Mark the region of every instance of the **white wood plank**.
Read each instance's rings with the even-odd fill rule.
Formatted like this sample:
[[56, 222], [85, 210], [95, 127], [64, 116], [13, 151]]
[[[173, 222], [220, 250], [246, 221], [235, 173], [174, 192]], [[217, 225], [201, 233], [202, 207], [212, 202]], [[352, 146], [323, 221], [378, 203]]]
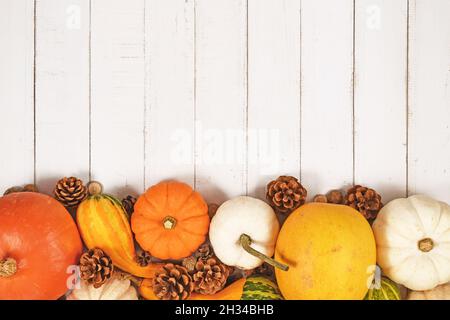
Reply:
[[353, 101], [353, 87], [352, 83], [353, 63], [353, 0], [336, 1], [332, 0], [302, 0], [302, 124], [302, 151], [302, 181], [311, 196], [353, 183], [353, 121], [352, 117]]
[[431, 1], [417, 0], [410, 3], [410, 32], [409, 105], [410, 120], [409, 129], [409, 190], [411, 194], [424, 193], [444, 201], [450, 202], [450, 19], [450, 0], [437, 0]]
[[37, 182], [42, 191], [50, 193], [59, 178], [72, 175], [87, 180], [89, 175], [89, 23], [89, 7], [87, 1], [79, 0], [38, 0], [36, 4], [36, 99], [36, 170]]
[[266, 184], [278, 175], [287, 174], [298, 177], [300, 173], [300, 1], [294, 0], [249, 0], [248, 4], [249, 28], [248, 34], [249, 42], [249, 76], [249, 102], [248, 120], [249, 124], [248, 143], [248, 191], [250, 195], [264, 198]]
[[183, 181], [194, 187], [194, 0], [153, 0], [146, 2], [146, 68], [147, 72], [146, 91], [146, 157], [145, 166], [146, 188], [162, 180], [174, 179]]
[[407, 0], [363, 0], [356, 1], [355, 28], [355, 183], [371, 186], [382, 195], [384, 202], [406, 195], [406, 158], [407, 88]]
[[2, 153], [0, 160], [0, 195], [9, 187], [34, 182], [34, 113], [33, 90], [34, 22], [34, 4], [32, 0], [23, 1], [11, 0], [2, 0], [0, 4], [0, 38], [2, 42], [0, 53], [0, 147]]
[[196, 5], [196, 145], [195, 161], [196, 169], [196, 187], [209, 202], [220, 203], [232, 197], [246, 193], [246, 70], [246, 1], [242, 0], [197, 0]]
[[145, 92], [144, 81], [145, 77], [144, 40], [144, 0], [138, 0], [123, 1], [117, 0], [94, 0], [91, 7], [91, 82], [92, 86], [91, 99], [91, 120], [92, 124], [91, 143], [91, 154], [92, 178], [102, 182], [106, 190], [119, 196], [142, 193], [144, 186], [144, 100]]

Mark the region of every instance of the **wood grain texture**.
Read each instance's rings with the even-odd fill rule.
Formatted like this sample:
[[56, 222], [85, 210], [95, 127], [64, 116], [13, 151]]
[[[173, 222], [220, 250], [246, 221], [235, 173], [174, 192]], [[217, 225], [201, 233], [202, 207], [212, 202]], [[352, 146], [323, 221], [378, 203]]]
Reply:
[[300, 173], [300, 2], [295, 0], [249, 0], [248, 7], [248, 114], [248, 195], [264, 198], [266, 183], [281, 174], [293, 175], [298, 177]]
[[33, 100], [34, 44], [34, 0], [21, 1], [9, 0], [0, 1], [0, 38], [2, 42], [0, 53], [0, 149], [2, 153], [0, 160], [0, 195], [9, 187], [34, 182], [34, 104]]
[[450, 202], [450, 1], [444, 0], [165, 0], [1, 0], [0, 8], [0, 148], [4, 151], [0, 159], [0, 193], [8, 187], [36, 181], [42, 192], [50, 194], [57, 179], [72, 175], [100, 180], [108, 192], [118, 195], [137, 194], [160, 180], [175, 179], [187, 182], [203, 193], [209, 202], [219, 202], [244, 193], [264, 199], [266, 183], [281, 174], [300, 176], [311, 197], [335, 188], [343, 188], [355, 182], [373, 187], [382, 194], [384, 202], [408, 194], [423, 193]]
[[424, 193], [444, 201], [450, 202], [450, 25], [449, 21], [450, 9], [450, 1], [444, 0], [426, 1], [422, 0], [410, 1], [410, 35], [409, 78], [410, 83], [409, 96], [409, 190], [410, 194]]
[[240, 0], [223, 1], [219, 0], [196, 0], [196, 7], [196, 122], [196, 151], [195, 155], [196, 177], [196, 187], [202, 194], [208, 202], [221, 203], [232, 197], [245, 194], [246, 190], [246, 56], [246, 1]]
[[40, 189], [45, 192], [50, 193], [59, 177], [74, 175], [85, 180], [89, 177], [89, 10], [88, 1], [78, 0], [38, 0], [36, 4], [36, 133], [36, 176]]
[[385, 202], [406, 195], [406, 167], [407, 83], [407, 0], [364, 0], [356, 1], [355, 16], [355, 183], [370, 186], [381, 194]]
[[144, 38], [144, 0], [128, 0], [125, 7], [123, 1], [117, 0], [92, 0], [91, 15], [91, 120], [92, 125], [91, 142], [91, 160], [92, 178], [103, 183], [106, 191], [114, 193], [121, 197], [130, 194], [138, 194], [144, 191], [144, 130], [145, 88], [144, 83], [145, 77]]
[[161, 0], [146, 1], [145, 15], [146, 19], [146, 124], [145, 168], [146, 188], [162, 180], [173, 179], [180, 180], [194, 186], [194, 42], [194, 0], [175, 0], [171, 1]]
[[353, 85], [352, 81], [353, 65], [353, 1], [349, 0], [336, 1], [330, 0], [302, 0], [302, 90], [302, 116], [301, 129], [302, 140], [301, 145], [302, 181], [311, 196], [353, 183]]

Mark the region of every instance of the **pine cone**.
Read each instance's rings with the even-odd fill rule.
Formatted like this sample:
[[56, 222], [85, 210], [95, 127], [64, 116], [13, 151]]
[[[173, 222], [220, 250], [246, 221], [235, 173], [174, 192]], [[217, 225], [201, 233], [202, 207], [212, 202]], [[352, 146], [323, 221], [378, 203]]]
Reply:
[[114, 267], [110, 258], [101, 249], [95, 248], [83, 254], [80, 259], [80, 271], [81, 279], [86, 281], [90, 284], [94, 286], [94, 288], [98, 288], [102, 286], [112, 276], [114, 271]]
[[267, 189], [266, 198], [271, 206], [279, 213], [289, 214], [297, 208], [305, 203], [306, 198], [307, 194], [307, 190], [300, 183], [297, 178], [290, 176], [280, 176], [279, 178], [271, 182], [267, 185]]
[[66, 178], [65, 176], [63, 179], [59, 180], [54, 190], [54, 194], [55, 198], [59, 201], [66, 207], [74, 207], [78, 205], [86, 198], [87, 194], [87, 189], [81, 180], [74, 177]]
[[122, 200], [122, 204], [125, 210], [130, 217], [134, 211], [134, 206], [137, 200], [136, 198], [130, 195], [128, 196]]
[[329, 203], [336, 204], [344, 204], [344, 197], [341, 191], [339, 190], [332, 190], [326, 195], [328, 204]]
[[187, 300], [192, 292], [194, 288], [194, 284], [191, 277], [188, 272], [187, 269], [182, 266], [171, 263], [167, 263], [163, 268], [158, 271], [153, 281], [153, 289], [155, 294], [159, 299], [166, 300]]
[[194, 258], [195, 257], [198, 259], [207, 259], [214, 256], [214, 253], [212, 248], [210, 244], [209, 243], [205, 243], [201, 245], [194, 254]]
[[322, 203], [328, 203], [328, 201], [327, 196], [326, 196], [322, 194], [317, 194], [319, 195], [314, 196], [313, 200], [312, 200], [313, 202]]
[[3, 195], [5, 196], [9, 194], [21, 192], [39, 192], [37, 187], [33, 184], [28, 184], [23, 187], [17, 186], [12, 187], [6, 190]]
[[152, 257], [149, 252], [145, 251], [141, 251], [143, 252], [139, 253], [136, 259], [138, 264], [142, 267], [145, 267], [149, 265], [151, 261]]
[[230, 269], [216, 258], [210, 258], [208, 259], [199, 259], [196, 264], [194, 272], [192, 276], [194, 283], [194, 291], [201, 294], [209, 295], [214, 294], [224, 288], [227, 280], [230, 273]]
[[191, 256], [184, 258], [182, 261], [182, 266], [185, 267], [190, 274], [195, 271], [195, 266], [198, 260], [197, 258], [193, 256]]
[[365, 187], [357, 185], [348, 190], [345, 199], [345, 204], [357, 210], [362, 213], [365, 218], [370, 221], [374, 220], [377, 216], [379, 211], [383, 206], [381, 201], [381, 197], [375, 190]]

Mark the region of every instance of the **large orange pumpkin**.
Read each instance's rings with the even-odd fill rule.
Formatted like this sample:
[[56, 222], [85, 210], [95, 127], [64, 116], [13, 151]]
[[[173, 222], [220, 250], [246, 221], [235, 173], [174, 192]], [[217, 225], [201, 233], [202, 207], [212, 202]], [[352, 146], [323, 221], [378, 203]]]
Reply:
[[0, 300], [16, 300], [20, 299], [47, 300], [59, 299], [68, 289], [67, 281], [71, 275], [67, 273], [69, 266], [76, 265], [82, 250], [82, 243], [75, 224], [68, 212], [59, 202], [48, 196], [36, 193], [15, 193], [0, 198]]
[[207, 205], [200, 194], [196, 192], [187, 184], [174, 181], [169, 182], [162, 182], [148, 189], [145, 194], [139, 198], [135, 206], [135, 210], [131, 218], [132, 229], [136, 236], [136, 240], [143, 249], [150, 252], [151, 255], [160, 259], [180, 259], [190, 255], [206, 240], [206, 236], [209, 228], [209, 218]]

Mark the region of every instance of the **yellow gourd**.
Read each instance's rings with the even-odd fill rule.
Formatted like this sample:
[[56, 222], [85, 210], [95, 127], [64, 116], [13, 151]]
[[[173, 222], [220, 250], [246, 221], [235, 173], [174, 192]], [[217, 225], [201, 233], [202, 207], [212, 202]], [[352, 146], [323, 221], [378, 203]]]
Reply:
[[102, 194], [102, 189], [100, 183], [91, 183], [89, 187], [90, 191], [90, 196], [79, 205], [76, 218], [78, 227], [83, 240], [85, 244], [89, 249], [96, 248], [102, 249], [106, 254], [110, 256], [115, 266], [134, 275], [145, 278], [152, 278], [157, 268], [153, 264], [146, 267], [139, 266], [136, 261], [136, 255], [133, 236], [127, 215], [120, 201], [110, 195]]
[[318, 203], [311, 203], [301, 207], [293, 212], [286, 220], [279, 234], [275, 252], [275, 259], [289, 266], [289, 271], [275, 269], [278, 286], [285, 299], [345, 299], [360, 300], [364, 298], [372, 281], [376, 262], [376, 247], [373, 233], [369, 224], [361, 214], [348, 206]]

